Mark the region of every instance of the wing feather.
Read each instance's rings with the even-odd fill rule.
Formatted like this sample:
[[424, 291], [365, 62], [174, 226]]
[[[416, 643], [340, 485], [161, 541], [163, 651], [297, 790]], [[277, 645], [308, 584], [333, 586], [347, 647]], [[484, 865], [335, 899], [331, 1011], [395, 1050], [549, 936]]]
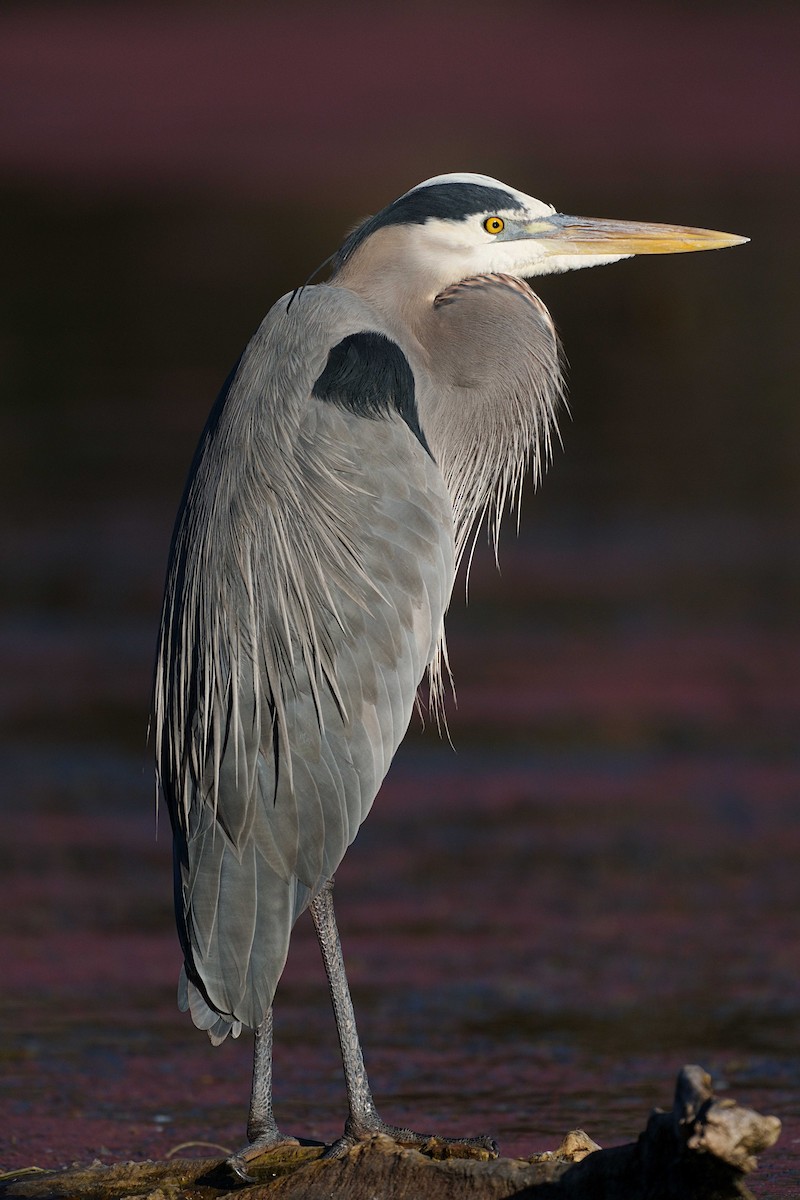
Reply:
[[[180, 1001], [216, 1042], [241, 1023], [253, 1027], [263, 1019], [284, 966], [292, 924], [338, 865], [366, 815], [408, 724], [418, 686], [439, 642], [453, 575], [452, 511], [443, 481], [413, 416], [413, 380], [408, 363], [367, 306], [339, 288], [308, 288], [289, 310], [281, 300], [256, 333], [212, 414], [194, 461], [173, 539], [156, 673], [154, 716], [159, 772], [175, 836], [176, 910], [187, 978]], [[372, 366], [368, 405], [360, 404], [359, 375]]]

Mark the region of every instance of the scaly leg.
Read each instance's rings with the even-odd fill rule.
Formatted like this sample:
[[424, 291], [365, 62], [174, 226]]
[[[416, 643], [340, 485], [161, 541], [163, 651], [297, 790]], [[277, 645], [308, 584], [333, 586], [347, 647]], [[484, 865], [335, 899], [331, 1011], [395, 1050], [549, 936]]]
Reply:
[[378, 1113], [371, 1094], [355, 1022], [355, 1016], [345, 971], [338, 931], [334, 915], [331, 879], [310, 904], [310, 909], [319, 942], [328, 979], [342, 1057], [349, 1109], [343, 1136], [326, 1149], [326, 1157], [338, 1157], [359, 1141], [377, 1132], [386, 1134], [403, 1145], [419, 1145], [433, 1139], [447, 1144], [489, 1150], [495, 1157], [498, 1152], [494, 1139], [487, 1137], [468, 1139], [441, 1138], [437, 1135], [421, 1134], [384, 1123]]
[[296, 1139], [281, 1133], [275, 1121], [272, 1106], [272, 1056], [273, 1016], [271, 1007], [263, 1022], [255, 1031], [253, 1074], [250, 1107], [247, 1128], [248, 1144], [228, 1159], [228, 1164], [239, 1177], [247, 1181], [253, 1181], [247, 1171], [246, 1164], [267, 1150], [282, 1144], [298, 1144]]

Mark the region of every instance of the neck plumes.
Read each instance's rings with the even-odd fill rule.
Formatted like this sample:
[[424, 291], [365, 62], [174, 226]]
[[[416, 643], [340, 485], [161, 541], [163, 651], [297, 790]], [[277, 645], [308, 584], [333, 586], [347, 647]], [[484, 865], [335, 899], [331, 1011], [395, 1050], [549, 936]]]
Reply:
[[453, 505], [457, 564], [470, 544], [470, 556], [484, 516], [496, 551], [502, 515], [509, 507], [519, 511], [522, 484], [529, 469], [537, 483], [551, 458], [551, 438], [556, 429], [556, 411], [564, 393], [558, 341], [547, 309], [523, 281], [509, 276], [491, 273], [461, 281], [439, 293], [417, 333], [426, 354], [428, 368], [418, 401], [422, 425], [445, 480]]

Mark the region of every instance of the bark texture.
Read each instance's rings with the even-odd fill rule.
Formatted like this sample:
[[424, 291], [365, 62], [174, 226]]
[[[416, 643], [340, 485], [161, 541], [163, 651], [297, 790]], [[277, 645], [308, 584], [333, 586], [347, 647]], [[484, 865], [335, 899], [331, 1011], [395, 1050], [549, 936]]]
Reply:
[[528, 1200], [744, 1200], [751, 1196], [744, 1177], [757, 1166], [756, 1155], [776, 1143], [781, 1123], [774, 1117], [761, 1115], [728, 1099], [716, 1099], [709, 1076], [698, 1066], [686, 1066], [679, 1074], [672, 1110], [654, 1111], [636, 1142], [604, 1151], [579, 1129], [568, 1134], [558, 1150], [521, 1159], [489, 1158], [488, 1153], [474, 1150], [466, 1157], [453, 1157], [452, 1148], [432, 1140], [423, 1150], [406, 1148], [379, 1134], [337, 1159], [322, 1159], [322, 1146], [291, 1146], [272, 1151], [248, 1166], [257, 1177], [256, 1183], [240, 1184], [223, 1161], [211, 1159], [95, 1165], [58, 1172], [19, 1172], [0, 1179], [0, 1196], [13, 1200], [64, 1200], [78, 1196], [88, 1200], [217, 1200], [230, 1195], [246, 1200], [458, 1200], [504, 1200], [507, 1196]]

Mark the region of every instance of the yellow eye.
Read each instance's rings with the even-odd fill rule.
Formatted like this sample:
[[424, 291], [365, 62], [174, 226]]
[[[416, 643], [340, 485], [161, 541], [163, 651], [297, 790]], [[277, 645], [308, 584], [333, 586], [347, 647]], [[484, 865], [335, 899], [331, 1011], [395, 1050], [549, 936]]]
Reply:
[[491, 216], [486, 219], [483, 224], [484, 229], [489, 233], [495, 235], [500, 233], [504, 228], [504, 222], [499, 216]]

